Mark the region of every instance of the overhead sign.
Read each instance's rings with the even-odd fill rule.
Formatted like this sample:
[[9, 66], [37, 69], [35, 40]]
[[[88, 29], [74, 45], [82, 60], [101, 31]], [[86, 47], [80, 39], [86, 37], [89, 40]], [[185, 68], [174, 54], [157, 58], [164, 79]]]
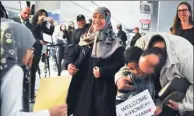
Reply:
[[132, 97], [120, 104], [116, 106], [117, 108], [117, 115], [120, 116], [151, 116], [153, 115], [156, 108], [156, 107], [148, 90], [146, 90]]
[[152, 14], [153, 10], [152, 9], [152, 4], [148, 3], [140, 3], [140, 13], [147, 14]]
[[141, 23], [145, 23], [150, 24], [151, 23], [151, 19], [140, 19], [139, 22]]

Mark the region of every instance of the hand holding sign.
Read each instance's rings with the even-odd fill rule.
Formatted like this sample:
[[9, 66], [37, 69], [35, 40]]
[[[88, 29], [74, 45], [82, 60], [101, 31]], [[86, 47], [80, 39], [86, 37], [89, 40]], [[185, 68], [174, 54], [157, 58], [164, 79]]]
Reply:
[[116, 106], [117, 108], [117, 114], [121, 116], [149, 116], [153, 115], [156, 108], [151, 96], [148, 90], [146, 90], [128, 99], [122, 103]]
[[67, 114], [67, 104], [62, 105], [58, 106], [52, 108], [49, 110], [50, 116], [66, 116]]
[[130, 77], [123, 77], [119, 79], [116, 84], [117, 84], [118, 91], [119, 90], [133, 90], [136, 88], [133, 86], [128, 84], [129, 82], [133, 82], [132, 81]]
[[162, 108], [159, 106], [157, 106], [155, 111], [154, 114], [156, 116], [157, 116], [162, 112]]

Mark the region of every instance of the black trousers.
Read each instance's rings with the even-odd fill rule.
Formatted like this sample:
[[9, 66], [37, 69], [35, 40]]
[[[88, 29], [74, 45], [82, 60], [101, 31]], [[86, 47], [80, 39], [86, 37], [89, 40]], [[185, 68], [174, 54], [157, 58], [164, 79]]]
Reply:
[[30, 91], [29, 93], [30, 87], [30, 83], [29, 76], [30, 78], [29, 71], [26, 67], [27, 66], [21, 66], [23, 70], [24, 74], [23, 87], [23, 111], [28, 112], [30, 111], [29, 104], [29, 97]]
[[41, 50], [37, 51], [36, 51], [34, 55], [33, 62], [31, 69], [31, 73], [30, 84], [31, 84], [30, 91], [31, 95], [30, 93], [30, 98], [33, 99], [34, 98], [35, 88], [36, 75], [37, 69], [38, 71], [38, 66], [40, 61], [41, 55]]
[[62, 63], [61, 65], [62, 61], [63, 57], [64, 58], [65, 51], [65, 47], [64, 46], [60, 46], [59, 49], [58, 53], [59, 51], [58, 56], [58, 76], [62, 75], [61, 74], [62, 68]]
[[60, 46], [59, 49], [58, 53], [59, 51], [58, 60], [58, 76], [60, 76], [61, 72], [64, 68], [64, 66], [62, 66], [63, 64], [62, 60], [65, 60], [66, 56], [68, 52], [68, 46], [67, 45], [65, 46]]

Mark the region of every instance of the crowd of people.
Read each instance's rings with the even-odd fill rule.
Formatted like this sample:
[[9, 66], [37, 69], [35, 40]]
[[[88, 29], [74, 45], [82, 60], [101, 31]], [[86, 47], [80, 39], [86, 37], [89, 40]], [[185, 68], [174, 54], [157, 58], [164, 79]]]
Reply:
[[[0, 47], [1, 47], [0, 64], [0, 84], [1, 82], [0, 116], [69, 116], [73, 114], [73, 116], [117, 116], [116, 105], [123, 103], [123, 102], [147, 89], [156, 105], [156, 109], [154, 113], [157, 116], [193, 116], [193, 56], [194, 34], [194, 26], [192, 15], [191, 5], [186, 2], [182, 2], [178, 5], [174, 23], [170, 29], [170, 32], [149, 32], [143, 36], [139, 33], [139, 28], [135, 26], [134, 30], [135, 36], [131, 39], [130, 47], [126, 47], [127, 36], [123, 30], [121, 24], [117, 24], [118, 33], [114, 33], [111, 21], [111, 11], [105, 7], [99, 7], [92, 13], [92, 18], [87, 25], [85, 16], [81, 14], [76, 17], [78, 28], [74, 28], [74, 22], [69, 22], [68, 25], [62, 24], [59, 28], [59, 32], [55, 36], [66, 40], [66, 46], [60, 46], [59, 50], [58, 75], [61, 75], [61, 70], [67, 70], [72, 77], [68, 92], [66, 103], [62, 105], [36, 112], [30, 112], [29, 103], [35, 103], [35, 87], [36, 73], [39, 67], [39, 64], [42, 54], [43, 45], [49, 44], [43, 38], [43, 33], [53, 36], [55, 27], [53, 18], [48, 17], [47, 11], [43, 9], [37, 11], [30, 22], [31, 9], [29, 7], [23, 8], [18, 17], [8, 17], [5, 9], [0, 1], [1, 32]], [[165, 105], [163, 101], [164, 99], [160, 97], [159, 93], [169, 82], [173, 81], [176, 77], [185, 79], [189, 84], [184, 94], [184, 98], [180, 101], [169, 99]], [[182, 85], [175, 85], [180, 87]]]

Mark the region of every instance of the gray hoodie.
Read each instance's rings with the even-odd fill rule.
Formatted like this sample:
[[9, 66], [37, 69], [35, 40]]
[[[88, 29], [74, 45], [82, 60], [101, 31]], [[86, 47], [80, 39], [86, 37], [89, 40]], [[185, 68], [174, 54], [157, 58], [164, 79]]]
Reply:
[[193, 45], [188, 41], [184, 38], [180, 37], [181, 36], [172, 35], [168, 33], [160, 32], [162, 33], [152, 32], [141, 38], [137, 41], [135, 46], [137, 46], [145, 50], [146, 49], [148, 48], [149, 43], [151, 39], [154, 35], [159, 35], [163, 37], [166, 43], [167, 57], [167, 61], [164, 67], [162, 68], [160, 78], [160, 82], [162, 87], [170, 81], [175, 77], [186, 78], [191, 84], [186, 93], [186, 95], [184, 99], [180, 102], [178, 104], [179, 112], [181, 113], [185, 111], [193, 111], [193, 98], [194, 100], [193, 93]]

